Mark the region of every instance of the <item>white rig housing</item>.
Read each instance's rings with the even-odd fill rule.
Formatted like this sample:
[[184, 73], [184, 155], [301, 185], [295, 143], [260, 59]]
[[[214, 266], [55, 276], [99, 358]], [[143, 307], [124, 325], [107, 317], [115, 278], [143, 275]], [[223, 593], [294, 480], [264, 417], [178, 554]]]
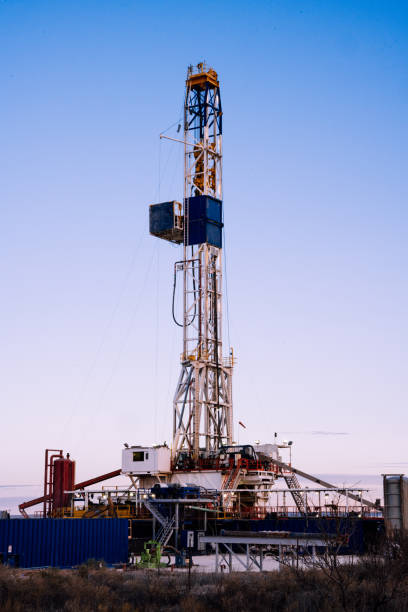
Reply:
[[182, 486], [194, 485], [204, 487], [205, 489], [220, 490], [222, 487], [223, 476], [221, 471], [210, 470], [210, 471], [202, 470], [198, 472], [173, 472], [171, 479], [171, 484], [179, 484]]
[[168, 446], [152, 447], [133, 446], [122, 450], [122, 473], [127, 474], [131, 474], [139, 476], [144, 475], [157, 475], [170, 473], [171, 452]]
[[267, 443], [265, 444], [259, 444], [254, 447], [256, 452], [260, 454], [262, 454], [275, 460], [281, 461], [282, 459], [280, 455], [279, 454], [279, 448], [277, 444]]

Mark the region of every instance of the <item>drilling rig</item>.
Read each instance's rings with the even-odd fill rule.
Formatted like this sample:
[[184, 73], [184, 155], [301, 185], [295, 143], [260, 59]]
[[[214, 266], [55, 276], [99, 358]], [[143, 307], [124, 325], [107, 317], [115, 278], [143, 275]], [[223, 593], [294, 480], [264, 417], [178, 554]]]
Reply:
[[217, 73], [212, 69], [206, 70], [205, 65], [199, 64], [196, 71], [190, 65], [187, 76], [184, 112], [184, 174], [183, 261], [176, 263], [175, 274], [181, 273], [183, 280], [183, 350], [181, 358], [181, 370], [174, 398], [173, 415], [173, 440], [172, 459], [175, 469], [184, 463], [196, 464], [202, 451], [208, 456], [233, 441], [232, 406], [232, 352], [224, 359], [222, 343], [222, 229], [223, 225], [222, 196], [222, 111], [220, 89]]
[[[140, 446], [124, 444], [121, 469], [75, 484], [73, 462], [59, 450], [56, 455], [45, 454], [44, 496], [21, 504], [20, 511], [27, 518], [26, 509], [40, 503], [44, 504], [43, 517], [108, 517], [152, 518], [154, 539], [164, 546], [175, 532], [174, 541], [178, 546], [178, 531], [181, 524], [201, 526], [205, 531], [208, 520], [237, 517], [258, 520], [296, 515], [307, 522], [309, 516], [324, 516], [338, 508], [338, 503], [328, 502], [329, 493], [346, 498], [345, 515], [352, 513], [359, 516], [379, 511], [379, 505], [362, 497], [362, 489], [342, 489], [293, 467], [291, 461], [292, 442], [277, 443], [276, 432], [273, 443], [235, 444], [233, 434], [232, 377], [235, 357], [230, 346], [224, 352], [222, 319], [223, 311], [223, 236], [222, 135], [223, 116], [219, 79], [215, 70], [201, 63], [187, 68], [184, 104], [184, 133], [182, 139], [161, 136], [182, 144], [184, 151], [184, 184], [182, 202], [174, 200], [149, 205], [149, 227], [151, 235], [179, 246], [181, 253], [173, 268], [173, 297], [172, 312], [174, 323], [182, 329], [182, 345], [180, 372], [173, 399], [173, 436], [172, 445]], [[130, 487], [88, 491], [86, 487], [120, 475], [127, 475], [131, 481]], [[176, 311], [177, 287], [182, 287], [182, 316], [178, 318]], [[313, 482], [318, 488], [302, 488], [298, 477]], [[289, 450], [289, 462], [283, 462], [280, 452]], [[358, 503], [357, 511], [350, 510], [349, 499]], [[278, 478], [286, 485], [283, 490], [274, 486]], [[286, 493], [293, 503], [292, 508], [287, 504]], [[156, 522], [161, 525], [159, 533], [155, 531]], [[139, 528], [136, 522], [135, 533], [138, 538]]]
[[[223, 115], [219, 80], [216, 71], [203, 62], [187, 70], [184, 104], [184, 139], [164, 137], [182, 144], [184, 148], [184, 177], [183, 202], [172, 201], [149, 205], [150, 235], [182, 246], [182, 259], [174, 263], [173, 302], [172, 312], [174, 321], [183, 331], [180, 371], [173, 402], [173, 439], [171, 449], [164, 445], [153, 447], [133, 446], [122, 450], [122, 473], [129, 475], [135, 488], [148, 490], [157, 484], [193, 485], [217, 492], [223, 508], [240, 512], [244, 508], [267, 509], [271, 504], [273, 486], [279, 477], [284, 482], [299, 514], [307, 515], [310, 509], [307, 499], [308, 491], [302, 490], [298, 477], [309, 479], [320, 486], [335, 487], [291, 466], [291, 441], [278, 445], [275, 432], [274, 443], [237, 445], [233, 440], [232, 378], [234, 359], [232, 348], [228, 347], [227, 356], [223, 352], [222, 307], [223, 286], [222, 279], [223, 213], [222, 170], [222, 133]], [[183, 287], [182, 318], [178, 320], [175, 311], [176, 288], [181, 282]], [[290, 462], [282, 462], [281, 449], [289, 449]], [[351, 492], [351, 499], [360, 500]], [[372, 505], [370, 501], [364, 500], [367, 506]]]
[[[226, 355], [223, 349], [222, 305], [223, 287], [222, 271], [223, 221], [222, 164], [222, 132], [223, 116], [219, 78], [216, 71], [203, 63], [188, 67], [185, 89], [184, 108], [184, 138], [177, 141], [184, 146], [184, 177], [183, 202], [173, 201], [150, 205], [149, 212], [150, 233], [154, 236], [182, 246], [182, 258], [174, 264], [173, 320], [183, 331], [180, 371], [173, 402], [173, 440], [171, 449], [136, 447], [123, 450], [123, 471], [138, 477], [142, 487], [154, 485], [154, 477], [166, 482], [205, 484], [215, 489], [232, 488], [242, 481], [243, 471], [237, 468], [240, 460], [256, 461], [256, 454], [249, 445], [238, 450], [233, 441], [232, 377], [234, 362], [233, 350], [229, 346]], [[182, 319], [178, 321], [175, 312], [175, 292], [182, 283]], [[278, 470], [274, 467], [263, 471], [263, 482], [276, 479]], [[276, 445], [267, 445], [270, 457], [279, 458]]]

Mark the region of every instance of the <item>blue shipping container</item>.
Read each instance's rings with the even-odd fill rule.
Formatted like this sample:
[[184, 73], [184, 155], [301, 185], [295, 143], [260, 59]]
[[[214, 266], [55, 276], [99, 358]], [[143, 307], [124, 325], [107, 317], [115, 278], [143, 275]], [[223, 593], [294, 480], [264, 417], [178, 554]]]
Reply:
[[20, 519], [0, 520], [0, 553], [5, 559], [11, 555], [17, 555], [19, 566], [24, 568], [49, 566], [58, 567], [72, 567], [85, 562], [90, 559], [102, 560], [108, 564], [127, 562], [128, 556], [128, 519], [49, 519]]
[[195, 196], [186, 199], [186, 209], [188, 206], [188, 215], [189, 221], [202, 220], [208, 220], [217, 223], [222, 223], [222, 201], [207, 195], [203, 196]]

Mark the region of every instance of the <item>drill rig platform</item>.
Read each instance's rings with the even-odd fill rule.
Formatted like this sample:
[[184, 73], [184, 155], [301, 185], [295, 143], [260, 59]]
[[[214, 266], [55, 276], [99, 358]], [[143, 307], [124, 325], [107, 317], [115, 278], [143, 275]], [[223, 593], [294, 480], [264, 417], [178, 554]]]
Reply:
[[[286, 485], [298, 512], [305, 516], [310, 509], [290, 460], [283, 463], [280, 451], [288, 448], [291, 456], [291, 444], [276, 443], [239, 446], [234, 442], [232, 380], [235, 359], [232, 348], [223, 346], [223, 226], [222, 152], [223, 114], [218, 73], [204, 63], [188, 67], [185, 86], [183, 139], [168, 138], [180, 142], [184, 148], [184, 185], [182, 202], [174, 201], [151, 204], [149, 210], [150, 232], [153, 236], [182, 246], [182, 256], [173, 266], [173, 320], [183, 330], [180, 372], [173, 400], [173, 438], [171, 448], [156, 447], [148, 448], [130, 447], [122, 451], [123, 472], [130, 476], [144, 490], [159, 484], [185, 486], [192, 485], [220, 493], [223, 511], [238, 512], [251, 509], [266, 509], [272, 505], [272, 493], [278, 479]], [[182, 284], [182, 316], [178, 322], [175, 312], [174, 298], [177, 285]], [[160, 469], [148, 469], [155, 454], [160, 455]], [[379, 508], [366, 499], [367, 507]], [[309, 478], [304, 472], [297, 472], [303, 477]], [[309, 476], [315, 483], [319, 480]]]
[[[181, 252], [173, 267], [173, 320], [182, 330], [180, 369], [173, 400], [173, 435], [171, 445], [143, 446], [126, 444], [122, 452], [122, 468], [76, 485], [70, 460], [62, 458], [62, 450], [54, 457], [56, 466], [46, 458], [44, 496], [21, 505], [20, 510], [25, 517], [27, 508], [43, 502], [43, 517], [82, 518], [129, 518], [131, 540], [154, 538], [163, 545], [171, 541], [179, 547], [183, 530], [191, 528], [200, 533], [217, 533], [220, 529], [283, 530], [317, 530], [316, 522], [322, 518], [333, 520], [333, 530], [340, 520], [366, 521], [374, 534], [382, 518], [380, 502], [363, 498], [364, 489], [339, 488], [293, 467], [291, 459], [292, 442], [277, 444], [277, 433], [271, 432], [272, 443], [238, 444], [234, 441], [232, 381], [235, 359], [232, 348], [223, 345], [223, 233], [222, 146], [223, 116], [219, 78], [215, 70], [202, 63], [188, 68], [185, 86], [183, 139], [178, 140], [184, 148], [184, 186], [182, 199], [152, 204], [149, 208], [149, 229], [152, 236], [179, 246]], [[120, 474], [129, 476], [128, 487], [103, 487], [96, 491], [87, 487]], [[182, 313], [178, 320], [175, 310], [176, 287], [182, 287]], [[298, 478], [313, 482], [312, 488], [304, 487]], [[283, 460], [281, 452], [289, 454], [289, 460]]]

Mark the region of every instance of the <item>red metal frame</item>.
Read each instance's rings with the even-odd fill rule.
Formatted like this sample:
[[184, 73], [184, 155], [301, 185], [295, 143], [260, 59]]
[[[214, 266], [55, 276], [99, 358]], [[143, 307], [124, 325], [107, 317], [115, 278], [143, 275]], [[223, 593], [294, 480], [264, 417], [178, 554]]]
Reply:
[[[45, 452], [44, 484], [43, 516], [45, 517], [50, 516], [52, 511], [53, 497], [54, 474], [53, 467], [53, 463], [56, 458], [63, 458], [63, 449], [46, 449]], [[59, 454], [50, 455], [51, 452]]]
[[[25, 502], [19, 505], [19, 510], [24, 518], [29, 518], [26, 509], [39, 504], [43, 504], [43, 517], [52, 516], [53, 512], [53, 500], [54, 474], [53, 467], [55, 459], [63, 459], [63, 449], [45, 449], [45, 456], [44, 479], [44, 496]], [[121, 475], [121, 468], [113, 471], [90, 479], [76, 484], [74, 490], [82, 489], [86, 487], [115, 477]], [[50, 453], [56, 453], [51, 456]]]
[[194, 471], [208, 470], [223, 471], [227, 472], [233, 468], [238, 467], [251, 471], [261, 471], [270, 472], [277, 474], [283, 473], [282, 469], [272, 462], [265, 461], [251, 460], [243, 458], [238, 459], [237, 463], [235, 463], [235, 458], [231, 457], [227, 460], [222, 460], [218, 457], [213, 458], [199, 458], [195, 464], [184, 469], [176, 470], [181, 472], [185, 471], [189, 472]]
[[74, 489], [77, 490], [82, 489], [93, 484], [104, 481], [117, 476], [121, 475], [122, 471], [123, 470], [120, 469], [104, 474], [100, 476], [92, 478], [86, 481], [84, 481], [75, 485]]

